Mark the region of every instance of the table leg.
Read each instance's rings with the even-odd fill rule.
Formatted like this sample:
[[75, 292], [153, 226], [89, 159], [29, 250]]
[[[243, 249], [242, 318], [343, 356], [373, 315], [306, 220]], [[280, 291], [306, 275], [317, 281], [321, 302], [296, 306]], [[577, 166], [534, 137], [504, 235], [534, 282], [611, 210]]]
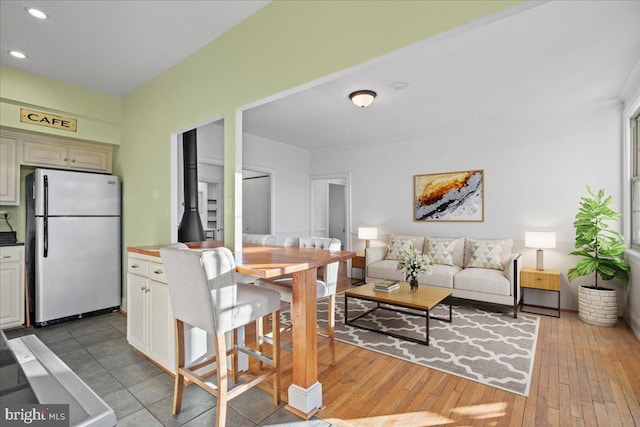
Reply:
[[291, 313], [293, 348], [293, 368], [292, 383], [288, 390], [288, 404], [286, 408], [290, 411], [306, 419], [311, 418], [322, 405], [322, 386], [318, 380], [317, 369], [317, 337], [316, 333], [317, 323], [317, 298], [316, 291], [317, 269], [313, 269], [294, 273], [293, 278]]

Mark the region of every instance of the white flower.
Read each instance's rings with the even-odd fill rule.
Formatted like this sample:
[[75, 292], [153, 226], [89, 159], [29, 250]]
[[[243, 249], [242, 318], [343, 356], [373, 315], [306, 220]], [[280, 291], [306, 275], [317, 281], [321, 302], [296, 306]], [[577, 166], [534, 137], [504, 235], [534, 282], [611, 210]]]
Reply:
[[411, 248], [405, 250], [400, 254], [400, 258], [397, 265], [397, 270], [404, 270], [405, 274], [405, 280], [409, 280], [409, 278], [416, 279], [420, 273], [424, 273], [428, 275], [432, 273], [432, 267], [427, 258], [421, 251], [415, 249]]

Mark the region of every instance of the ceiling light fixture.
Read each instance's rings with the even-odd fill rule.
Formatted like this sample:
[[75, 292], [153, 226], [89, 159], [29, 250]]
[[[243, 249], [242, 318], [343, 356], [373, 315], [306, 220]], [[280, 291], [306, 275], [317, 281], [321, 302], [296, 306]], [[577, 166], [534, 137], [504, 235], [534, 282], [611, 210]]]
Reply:
[[359, 107], [364, 108], [370, 105], [373, 101], [377, 95], [376, 92], [369, 90], [359, 90], [350, 94], [349, 97], [354, 104]]
[[19, 59], [25, 59], [27, 56], [23, 53], [19, 51], [14, 50], [10, 50], [9, 53], [12, 56]]
[[30, 15], [34, 17], [42, 20], [47, 19], [47, 15], [43, 12], [41, 10], [29, 7], [27, 7], [26, 10]]

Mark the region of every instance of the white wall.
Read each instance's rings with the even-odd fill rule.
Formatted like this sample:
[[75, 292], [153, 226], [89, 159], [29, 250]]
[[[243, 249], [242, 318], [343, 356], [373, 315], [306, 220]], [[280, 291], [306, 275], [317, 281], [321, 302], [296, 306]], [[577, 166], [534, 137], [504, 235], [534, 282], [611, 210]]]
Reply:
[[[250, 170], [269, 173], [272, 181], [272, 208], [273, 216], [271, 233], [281, 235], [307, 236], [309, 231], [309, 153], [305, 150], [249, 134], [243, 132], [243, 167]], [[223, 128], [215, 123], [198, 129], [198, 157], [223, 160]]]
[[[601, 108], [557, 116], [518, 122], [481, 124], [399, 139], [393, 143], [360, 149], [350, 148], [312, 153], [310, 174], [314, 175], [350, 171], [352, 175], [353, 231], [360, 225], [377, 226], [380, 240], [371, 244], [383, 244], [389, 233], [443, 236], [464, 236], [480, 238], [513, 238], [516, 251], [523, 253], [525, 266], [535, 266], [535, 249], [523, 248], [525, 230], [556, 231], [558, 248], [545, 250], [545, 267], [562, 270], [561, 304], [563, 308], [577, 309], [577, 285], [589, 282], [589, 278], [580, 278], [569, 284], [566, 279], [566, 271], [578, 260], [565, 254], [573, 249], [574, 230], [572, 225], [580, 197], [586, 193], [585, 184], [597, 189], [603, 188], [614, 197], [614, 209], [621, 212], [621, 105], [609, 105]], [[485, 169], [485, 222], [414, 222], [412, 209], [413, 175], [463, 170]], [[532, 295], [534, 303], [538, 298], [544, 304], [554, 304], [554, 295]], [[352, 234], [353, 250], [360, 251], [364, 244]]]

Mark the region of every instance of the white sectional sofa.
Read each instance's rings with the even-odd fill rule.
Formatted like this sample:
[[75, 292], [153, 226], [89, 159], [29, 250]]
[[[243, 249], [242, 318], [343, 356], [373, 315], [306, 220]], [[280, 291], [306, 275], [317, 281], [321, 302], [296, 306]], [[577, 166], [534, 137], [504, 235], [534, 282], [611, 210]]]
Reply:
[[431, 275], [422, 274], [418, 278], [419, 284], [452, 289], [452, 297], [513, 307], [513, 316], [517, 318], [517, 307], [521, 296], [519, 280], [521, 255], [511, 252], [513, 243], [511, 239], [491, 240], [464, 238], [446, 238], [440, 237], [391, 235], [389, 245], [369, 248], [365, 249], [365, 281], [369, 282], [381, 279], [405, 281], [403, 270], [397, 270], [397, 260], [399, 253], [410, 245], [426, 254], [433, 266]]

